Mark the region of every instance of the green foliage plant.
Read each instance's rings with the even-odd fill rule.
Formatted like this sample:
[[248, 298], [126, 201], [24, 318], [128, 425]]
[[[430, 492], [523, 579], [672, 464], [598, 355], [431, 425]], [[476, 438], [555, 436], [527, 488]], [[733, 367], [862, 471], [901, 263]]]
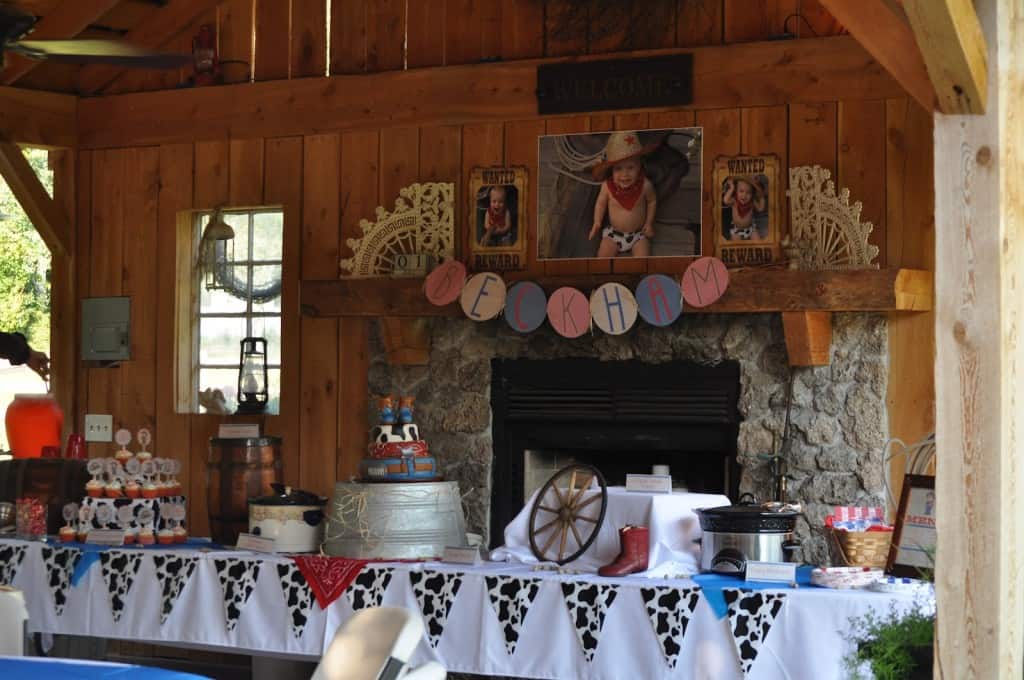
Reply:
[[854, 631], [851, 640], [854, 644], [854, 652], [846, 658], [845, 663], [851, 678], [861, 679], [860, 670], [866, 662], [876, 680], [906, 680], [915, 677], [915, 672], [923, 673], [929, 670], [920, 666], [922, 660], [930, 657], [934, 639], [935, 618], [933, 613], [923, 608], [916, 608], [909, 612], [900, 612], [893, 608], [887, 614], [879, 616], [874, 610], [853, 621]]

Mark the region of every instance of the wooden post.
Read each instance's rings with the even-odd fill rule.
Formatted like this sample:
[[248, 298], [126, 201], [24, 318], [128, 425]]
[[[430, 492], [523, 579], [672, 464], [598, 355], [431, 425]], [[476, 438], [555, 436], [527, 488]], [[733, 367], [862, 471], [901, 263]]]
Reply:
[[1018, 434], [1024, 422], [1024, 346], [1020, 326], [1024, 316], [1024, 223], [1024, 162], [1017, 148], [1024, 137], [1024, 122], [1019, 115], [1024, 67], [1024, 8], [1018, 0], [978, 0], [976, 7], [988, 47], [988, 93], [984, 116], [935, 116], [936, 290], [937, 525], [938, 529], [937, 590], [938, 605], [936, 678], [1021, 678], [1024, 647], [1024, 517], [1020, 505], [1024, 484], [1024, 460]]

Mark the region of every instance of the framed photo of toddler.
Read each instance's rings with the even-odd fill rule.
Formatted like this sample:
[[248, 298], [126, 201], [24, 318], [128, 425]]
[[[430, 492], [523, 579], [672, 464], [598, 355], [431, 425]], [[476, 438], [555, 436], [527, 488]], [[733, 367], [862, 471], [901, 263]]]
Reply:
[[931, 476], [913, 475], [905, 475], [895, 522], [894, 532], [886, 567], [887, 572], [894, 575], [920, 578], [922, 571], [934, 570], [934, 559], [937, 536], [935, 517], [935, 478]]
[[779, 259], [783, 215], [781, 201], [780, 162], [776, 155], [758, 155], [754, 156], [717, 157], [714, 162], [712, 180], [715, 200], [714, 221], [716, 256], [728, 266], [735, 267], [773, 263]]
[[612, 259], [701, 256], [702, 202], [702, 128], [693, 127], [586, 133], [542, 136], [538, 138], [537, 209], [537, 260]]
[[469, 194], [471, 202], [469, 221], [472, 237], [470, 245], [470, 269], [477, 271], [521, 270], [526, 268], [528, 206], [527, 171], [526, 167], [473, 168], [470, 179]]

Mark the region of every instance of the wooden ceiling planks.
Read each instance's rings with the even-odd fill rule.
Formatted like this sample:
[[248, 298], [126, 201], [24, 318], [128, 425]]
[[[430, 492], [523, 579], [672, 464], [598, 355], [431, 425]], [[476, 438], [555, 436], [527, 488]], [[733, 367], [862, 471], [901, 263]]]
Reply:
[[[192, 23], [195, 18], [218, 4], [217, 0], [181, 0], [158, 10], [159, 21], [146, 21], [132, 29], [125, 35], [125, 41], [138, 46], [154, 49], [162, 48]], [[77, 80], [77, 89], [80, 94], [93, 94], [101, 90], [123, 73], [124, 69], [103, 65], [93, 65], [81, 68]]]
[[[67, 39], [75, 37], [91, 24], [104, 15], [115, 6], [119, 4], [120, 0], [76, 0], [61, 5], [60, 10], [47, 13], [37, 22], [31, 34], [32, 40], [53, 39]], [[10, 85], [43, 62], [12, 54], [7, 57], [5, 68], [0, 74], [0, 84]]]

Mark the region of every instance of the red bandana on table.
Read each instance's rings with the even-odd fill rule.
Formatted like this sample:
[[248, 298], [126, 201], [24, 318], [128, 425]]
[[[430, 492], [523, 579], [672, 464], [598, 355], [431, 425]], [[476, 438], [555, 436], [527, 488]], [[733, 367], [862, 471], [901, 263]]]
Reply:
[[321, 609], [325, 609], [345, 591], [363, 569], [371, 560], [352, 559], [340, 557], [328, 557], [327, 556], [293, 556], [293, 559], [312, 590]]
[[643, 192], [644, 180], [644, 173], [639, 171], [636, 181], [630, 186], [626, 188], [619, 188], [610, 176], [606, 181], [607, 187], [612, 196], [627, 210], [632, 209]]
[[488, 216], [490, 224], [496, 227], [505, 227], [505, 210], [503, 209], [496, 211], [491, 208], [488, 208]]

